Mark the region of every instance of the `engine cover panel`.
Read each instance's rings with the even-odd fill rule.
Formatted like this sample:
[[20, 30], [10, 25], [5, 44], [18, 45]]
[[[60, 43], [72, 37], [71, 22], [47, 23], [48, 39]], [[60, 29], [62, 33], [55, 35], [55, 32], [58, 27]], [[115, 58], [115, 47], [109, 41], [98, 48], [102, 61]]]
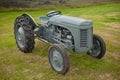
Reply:
[[[82, 26], [86, 26], [86, 27], [88, 26], [92, 26], [92, 21], [91, 20], [87, 20], [80, 18], [73, 17], [61, 15], [56, 15], [54, 16], [49, 19], [50, 24], [51, 23], [55, 23], [64, 25], [69, 26], [73, 25], [72, 26], [74, 27], [79, 28]], [[84, 28], [85, 27], [83, 27], [83, 28]]]

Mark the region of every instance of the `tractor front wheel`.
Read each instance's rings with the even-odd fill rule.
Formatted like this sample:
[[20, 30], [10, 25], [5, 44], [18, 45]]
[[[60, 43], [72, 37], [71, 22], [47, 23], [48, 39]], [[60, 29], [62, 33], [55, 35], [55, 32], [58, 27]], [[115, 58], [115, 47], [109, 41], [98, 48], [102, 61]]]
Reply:
[[99, 36], [94, 34], [93, 37], [93, 48], [86, 53], [89, 54], [89, 55], [94, 57], [100, 59], [105, 55], [106, 50], [106, 46], [104, 40]]
[[62, 74], [63, 74], [63, 75], [67, 73], [69, 69], [69, 62], [68, 57], [66, 53], [63, 48], [59, 45], [57, 44], [52, 45], [49, 49], [48, 56], [50, 64], [54, 71], [55, 70], [57, 73]]

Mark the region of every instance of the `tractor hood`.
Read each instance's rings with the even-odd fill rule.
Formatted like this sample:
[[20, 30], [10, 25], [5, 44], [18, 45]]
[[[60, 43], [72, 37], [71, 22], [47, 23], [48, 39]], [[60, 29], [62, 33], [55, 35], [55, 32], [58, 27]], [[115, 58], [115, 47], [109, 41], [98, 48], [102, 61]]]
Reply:
[[92, 26], [92, 21], [91, 20], [87, 20], [80, 18], [73, 17], [61, 15], [54, 15], [56, 16], [52, 16], [51, 19], [50, 17], [48, 21], [51, 23], [56, 24], [54, 23], [58, 24], [67, 25], [69, 26], [70, 25], [74, 26], [72, 25], [77, 26]]

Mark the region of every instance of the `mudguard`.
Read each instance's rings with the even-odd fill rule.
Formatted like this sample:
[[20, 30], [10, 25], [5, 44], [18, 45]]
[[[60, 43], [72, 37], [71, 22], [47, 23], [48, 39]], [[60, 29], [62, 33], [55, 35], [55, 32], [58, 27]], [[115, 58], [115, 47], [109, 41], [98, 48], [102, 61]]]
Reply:
[[34, 30], [36, 27], [35, 20], [32, 18], [33, 17], [28, 14], [22, 14], [22, 16], [26, 17], [30, 22], [30, 24], [32, 24]]

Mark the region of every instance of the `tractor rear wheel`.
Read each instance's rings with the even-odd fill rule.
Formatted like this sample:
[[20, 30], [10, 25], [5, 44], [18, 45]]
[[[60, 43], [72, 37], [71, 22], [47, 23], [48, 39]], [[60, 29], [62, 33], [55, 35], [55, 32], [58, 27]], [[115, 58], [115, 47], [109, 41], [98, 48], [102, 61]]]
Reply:
[[106, 50], [106, 46], [104, 40], [99, 36], [94, 34], [93, 37], [93, 48], [86, 53], [89, 54], [89, 55], [94, 57], [100, 59], [105, 55]]
[[60, 45], [56, 44], [53, 45], [49, 48], [48, 55], [49, 60], [50, 64], [54, 71], [55, 70], [57, 73], [65, 75], [68, 71], [69, 69], [69, 62], [68, 57], [65, 51]]
[[14, 23], [14, 32], [16, 43], [18, 47], [21, 51], [25, 53], [29, 53], [32, 52], [32, 51], [34, 47], [35, 42], [34, 39], [34, 32], [33, 27], [30, 23], [24, 16], [19, 16], [21, 17], [17, 17]]

